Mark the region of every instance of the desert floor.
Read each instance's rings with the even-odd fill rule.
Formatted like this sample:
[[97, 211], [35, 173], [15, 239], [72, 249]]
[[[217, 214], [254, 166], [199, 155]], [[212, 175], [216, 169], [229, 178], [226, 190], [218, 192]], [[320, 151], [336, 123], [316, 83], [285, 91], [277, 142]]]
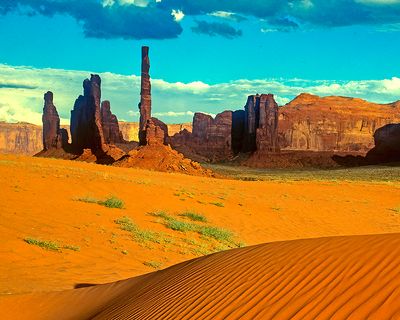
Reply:
[[[248, 176], [244, 177], [245, 169], [235, 170], [230, 177], [239, 176], [244, 180], [205, 178], [132, 169], [117, 168], [69, 161], [1, 155], [0, 163], [0, 295], [62, 290], [89, 284], [107, 283], [144, 274], [213, 252], [231, 248], [277, 241], [330, 236], [400, 233], [400, 170], [393, 168], [367, 168], [324, 173], [272, 172], [249, 171]], [[113, 196], [124, 201], [124, 209], [109, 208], [95, 202]], [[207, 222], [193, 221], [189, 217], [206, 218]], [[263, 181], [242, 181], [259, 179]]]

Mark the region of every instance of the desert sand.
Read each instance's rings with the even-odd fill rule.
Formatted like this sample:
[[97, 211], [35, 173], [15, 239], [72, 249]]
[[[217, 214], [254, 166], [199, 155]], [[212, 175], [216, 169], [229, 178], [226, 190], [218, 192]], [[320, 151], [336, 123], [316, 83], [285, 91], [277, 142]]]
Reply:
[[22, 319], [305, 319], [395, 319], [400, 317], [400, 279], [399, 275], [400, 253], [400, 234], [337, 237], [279, 242], [226, 251], [176, 265], [161, 271], [115, 283], [87, 288], [56, 293], [0, 299], [0, 308], [5, 311], [4, 316], [12, 318], [18, 312]]
[[[344, 318], [351, 316], [356, 319], [374, 315], [379, 319], [398, 317], [399, 251], [400, 216], [396, 210], [400, 207], [400, 183], [330, 181], [245, 181], [192, 176], [59, 160], [1, 155], [0, 160], [0, 313], [15, 319], [15, 310], [26, 311], [25, 318], [62, 318], [86, 319], [90, 317], [128, 319], [127, 311], [135, 318], [177, 318], [178, 312], [181, 318], [284, 318], [299, 317]], [[180, 214], [188, 211], [200, 214], [207, 218], [207, 226], [222, 228], [233, 233], [231, 242], [211, 240], [194, 231], [181, 232], [167, 227], [160, 213], [187, 222]], [[141, 230], [148, 230], [162, 236], [166, 241], [134, 241], [131, 234], [116, 222], [128, 216]], [[112, 195], [124, 201], [124, 209], [109, 208], [78, 199], [104, 199]], [[60, 250], [47, 250], [26, 242], [27, 237], [58, 243]], [[55, 293], [45, 293], [102, 283], [112, 284]], [[188, 261], [203, 255], [244, 245], [256, 247], [239, 248]], [[316, 238], [349, 235], [380, 235], [355, 237]], [[168, 269], [150, 274], [154, 269]], [[310, 240], [287, 241], [306, 238], [315, 238]], [[28, 296], [13, 296], [32, 293]]]

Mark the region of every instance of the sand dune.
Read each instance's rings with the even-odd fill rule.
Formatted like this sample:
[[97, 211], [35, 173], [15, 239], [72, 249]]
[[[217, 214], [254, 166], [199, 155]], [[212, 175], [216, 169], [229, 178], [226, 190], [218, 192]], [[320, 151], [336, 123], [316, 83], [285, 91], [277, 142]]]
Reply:
[[179, 264], [158, 272], [111, 284], [56, 293], [4, 298], [0, 301], [3, 319], [210, 319], [393, 319], [400, 318], [400, 234], [336, 237], [278, 242], [225, 251]]

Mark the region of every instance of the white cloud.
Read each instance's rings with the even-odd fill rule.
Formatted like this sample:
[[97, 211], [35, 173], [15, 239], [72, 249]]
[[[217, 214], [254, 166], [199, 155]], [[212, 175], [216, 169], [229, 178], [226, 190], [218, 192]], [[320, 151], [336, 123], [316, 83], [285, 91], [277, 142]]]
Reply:
[[[365, 99], [376, 102], [385, 103], [396, 101], [400, 98], [400, 78], [394, 77], [390, 79], [376, 80], [344, 81], [292, 79], [266, 79], [252, 80], [242, 79], [229, 82], [210, 85], [201, 81], [186, 83], [179, 82], [171, 83], [161, 79], [152, 79], [153, 115], [166, 122], [186, 122], [190, 121], [194, 113], [198, 111], [214, 115], [225, 110], [234, 110], [241, 109], [246, 102], [248, 95], [259, 93], [273, 93], [280, 105], [287, 103], [297, 95], [304, 92], [316, 94], [323, 96], [330, 95], [351, 96]], [[69, 123], [70, 112], [78, 95], [82, 94], [82, 81], [95, 72], [54, 69], [38, 69], [30, 67], [4, 65], [0, 63], [0, 121], [17, 122], [21, 121], [40, 124], [43, 105], [43, 94], [49, 90], [54, 93], [54, 101], [62, 120], [63, 125]], [[112, 111], [120, 118], [129, 121], [138, 121], [139, 114], [137, 106], [140, 99], [140, 77], [135, 75], [122, 75], [108, 72], [99, 74], [102, 79], [102, 99], [111, 101]]]
[[400, 4], [400, 0], [356, 0], [355, 2], [364, 4], [375, 5], [385, 5]]
[[175, 21], [180, 22], [178, 21], [184, 20], [182, 19], [186, 16], [185, 15], [182, 10], [177, 10], [173, 9], [171, 13], [172, 16], [174, 17]]

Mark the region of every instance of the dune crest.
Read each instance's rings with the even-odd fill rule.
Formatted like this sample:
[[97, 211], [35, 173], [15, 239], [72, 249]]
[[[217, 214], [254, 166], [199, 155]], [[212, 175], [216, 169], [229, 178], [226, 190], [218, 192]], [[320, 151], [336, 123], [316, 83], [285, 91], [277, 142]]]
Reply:
[[[279, 242], [226, 251], [182, 263], [161, 271], [111, 284], [55, 293], [3, 298], [0, 302], [0, 309], [6, 319], [89, 319], [303, 319], [367, 319], [388, 319], [400, 317], [400, 233], [386, 235], [348, 236]], [[25, 306], [23, 311], [19, 310], [21, 305]], [[15, 317], [18, 309], [19, 317]]]

